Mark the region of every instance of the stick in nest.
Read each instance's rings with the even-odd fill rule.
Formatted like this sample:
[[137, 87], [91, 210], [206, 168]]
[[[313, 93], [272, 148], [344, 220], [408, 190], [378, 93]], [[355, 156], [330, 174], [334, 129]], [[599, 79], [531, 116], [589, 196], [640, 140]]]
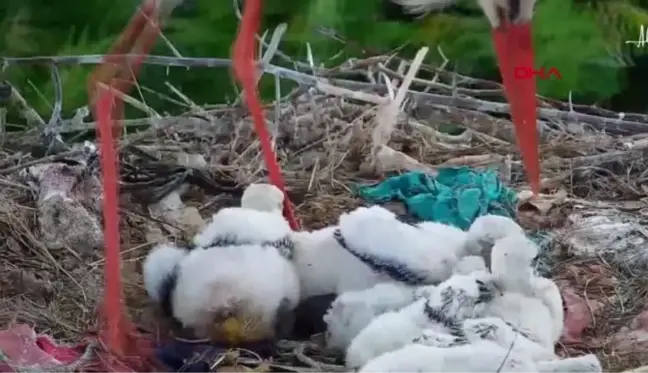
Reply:
[[[396, 126], [399, 112], [400, 113], [402, 104], [411, 85], [428, 51], [428, 47], [423, 47], [417, 53], [405, 77], [394, 98], [390, 100], [387, 104], [381, 105], [376, 116], [376, 126], [372, 134], [372, 139], [371, 164], [376, 168], [386, 171], [394, 169], [399, 170], [420, 171], [435, 174], [434, 170], [421, 164], [414, 159], [403, 153], [390, 148], [387, 144]], [[394, 91], [388, 86], [391, 84], [387, 79], [388, 92]]]

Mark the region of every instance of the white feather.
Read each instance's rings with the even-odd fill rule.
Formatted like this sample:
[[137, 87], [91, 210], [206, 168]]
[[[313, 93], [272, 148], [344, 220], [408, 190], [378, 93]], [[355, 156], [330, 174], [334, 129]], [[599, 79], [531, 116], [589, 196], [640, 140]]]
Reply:
[[328, 348], [345, 351], [354, 337], [376, 317], [386, 312], [400, 309], [414, 301], [414, 289], [408, 286], [392, 283], [382, 283], [365, 290], [345, 292], [334, 301], [324, 317], [327, 327], [326, 340]]
[[283, 208], [284, 196], [280, 189], [271, 184], [255, 183], [249, 185], [244, 191], [241, 200], [241, 207], [243, 208], [269, 212], [277, 212], [281, 213]]
[[265, 330], [272, 330], [280, 304], [284, 299], [289, 301], [292, 306], [296, 305], [299, 299], [299, 280], [290, 262], [280, 255], [274, 247], [255, 245], [241, 245], [192, 250], [180, 264], [176, 287], [172, 297], [174, 316], [186, 327], [193, 328], [198, 335], [204, 335], [215, 319], [216, 315], [241, 312], [248, 316], [255, 316]]
[[387, 262], [400, 263], [415, 273], [423, 277], [426, 284], [432, 284], [439, 283], [449, 277], [458, 260], [458, 255], [451, 243], [447, 244], [443, 237], [435, 237], [431, 239], [428, 229], [423, 229], [400, 222], [393, 213], [379, 206], [361, 207], [349, 213], [343, 214], [339, 220], [339, 228], [348, 246], [358, 252]]
[[508, 354], [508, 350], [491, 343], [482, 342], [472, 345], [467, 345], [449, 348], [432, 347], [418, 344], [409, 344], [397, 350], [386, 353], [372, 360], [362, 367], [358, 372], [474, 372], [536, 372], [533, 362], [525, 358]]
[[212, 219], [202, 231], [194, 237], [193, 242], [196, 247], [211, 247], [216, 239], [226, 237], [254, 244], [270, 241], [275, 241], [288, 236], [292, 231], [287, 221], [281, 216], [275, 212], [261, 211], [251, 209], [236, 207], [231, 207], [222, 209], [212, 216]]
[[311, 232], [304, 231], [300, 232], [293, 232], [291, 237], [296, 246], [293, 258], [293, 263], [299, 275], [303, 299], [313, 296], [325, 294], [340, 294], [347, 291], [364, 290], [378, 283], [392, 281], [386, 276], [376, 273], [342, 247], [338, 243], [333, 237], [333, 233], [337, 227], [329, 227]]
[[174, 268], [187, 256], [188, 250], [168, 244], [162, 244], [154, 247], [147, 256], [143, 264], [143, 280], [146, 291], [150, 298], [156, 302], [160, 302], [160, 292], [164, 281], [174, 272]]

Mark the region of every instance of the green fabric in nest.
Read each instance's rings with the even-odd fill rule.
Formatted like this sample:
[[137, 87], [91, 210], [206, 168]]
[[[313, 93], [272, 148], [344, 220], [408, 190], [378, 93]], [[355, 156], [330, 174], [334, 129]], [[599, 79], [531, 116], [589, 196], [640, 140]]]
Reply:
[[455, 226], [465, 230], [469, 228], [472, 223], [477, 217], [487, 214], [496, 214], [514, 218], [517, 199], [515, 191], [503, 185], [495, 170], [477, 171], [468, 167], [440, 169], [436, 179], [420, 172], [412, 172], [399, 176], [392, 177], [375, 185], [363, 186], [357, 186], [354, 192], [369, 203], [380, 204], [395, 200], [403, 202], [412, 216], [422, 220], [439, 222]]

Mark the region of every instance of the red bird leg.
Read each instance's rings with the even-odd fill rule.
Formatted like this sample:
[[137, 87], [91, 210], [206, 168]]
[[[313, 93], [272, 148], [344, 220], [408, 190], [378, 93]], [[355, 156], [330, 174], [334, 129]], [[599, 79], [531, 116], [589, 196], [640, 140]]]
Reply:
[[[103, 309], [107, 325], [108, 345], [112, 353], [120, 358], [125, 356], [128, 333], [133, 327], [127, 322], [122, 306], [122, 286], [121, 282], [118, 195], [119, 168], [117, 152], [115, 148], [115, 137], [112, 132], [115, 128], [114, 121], [121, 119], [122, 107], [121, 99], [115, 96], [113, 89], [117, 88], [125, 94], [130, 88], [144, 58], [136, 58], [132, 67], [126, 57], [114, 55], [129, 53], [144, 30], [145, 34], [141, 54], [148, 53], [156, 35], [157, 25], [149, 25], [156, 16], [156, 0], [149, 0], [126, 28], [119, 40], [114, 44], [111, 55], [92, 73], [89, 84], [89, 96], [96, 106], [94, 112], [99, 123], [99, 137], [101, 144], [101, 157], [104, 188], [104, 232], [106, 257], [105, 266], [105, 291]], [[96, 85], [100, 82], [110, 86], [101, 89]], [[118, 81], [120, 77], [127, 77], [122, 82]]]
[[138, 8], [135, 14], [118, 39], [113, 45], [111, 49], [105, 57], [103, 62], [93, 73], [91, 79], [92, 89], [97, 82], [102, 82], [108, 84], [125, 60], [124, 54], [128, 54], [136, 43], [146, 25], [148, 20], [154, 17], [156, 8], [155, 4], [155, 0], [148, 0], [142, 7]]
[[[149, 17], [150, 21], [141, 31], [141, 34], [137, 42], [139, 41], [139, 49], [134, 49], [125, 53], [136, 55], [132, 58], [124, 58], [122, 62], [121, 67], [117, 69], [117, 74], [111, 85], [112, 89], [124, 93], [128, 93], [136, 82], [136, 77], [138, 76], [144, 61], [152, 49], [160, 33], [159, 25], [157, 15]], [[113, 108], [113, 118], [123, 118], [123, 101], [118, 99]], [[119, 137], [121, 126], [118, 122], [115, 127], [117, 131], [114, 137]]]
[[112, 126], [111, 114], [114, 97], [111, 92], [101, 92], [97, 101], [96, 112], [98, 116], [101, 146], [101, 157], [103, 181], [105, 187], [103, 192], [104, 196], [103, 206], [104, 218], [105, 258], [104, 279], [105, 283], [104, 306], [108, 332], [108, 345], [113, 353], [118, 356], [123, 356], [124, 336], [122, 327], [124, 314], [121, 305], [122, 292], [121, 285], [120, 257], [119, 248], [119, 224], [117, 178], [117, 159], [111, 134]]
[[522, 25], [511, 25], [504, 23], [497, 29], [493, 30], [493, 40], [507, 99], [510, 105], [513, 122], [515, 126], [517, 141], [531, 188], [534, 194], [539, 194], [540, 178], [539, 145], [536, 123], [536, 92], [535, 77], [528, 79], [519, 79], [515, 77], [515, 67], [534, 67], [534, 59], [530, 24]]
[[255, 37], [260, 27], [261, 15], [261, 0], [245, 0], [239, 32], [233, 48], [233, 65], [235, 75], [241, 83], [244, 92], [244, 96], [254, 122], [256, 133], [259, 139], [270, 182], [280, 189], [284, 194], [284, 215], [294, 230], [300, 229], [291, 203], [285, 190], [285, 183], [273, 149], [271, 144], [270, 135], [266, 125], [262, 107], [257, 93], [256, 80], [257, 72], [255, 61], [256, 42]]

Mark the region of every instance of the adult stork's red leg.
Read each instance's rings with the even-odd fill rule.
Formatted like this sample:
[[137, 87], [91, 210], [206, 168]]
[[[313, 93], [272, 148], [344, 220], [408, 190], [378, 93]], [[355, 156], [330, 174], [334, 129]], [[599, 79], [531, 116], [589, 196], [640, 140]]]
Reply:
[[540, 179], [539, 143], [536, 123], [537, 119], [536, 106], [536, 84], [535, 77], [524, 79], [517, 79], [514, 74], [515, 67], [534, 67], [534, 55], [532, 42], [531, 25], [527, 23], [522, 25], [504, 25], [493, 31], [493, 39], [504, 86], [511, 110], [511, 114], [516, 131], [517, 140], [531, 188], [535, 194], [539, 193]]
[[[120, 123], [116, 122], [122, 120], [123, 104], [121, 100], [112, 90], [127, 93], [133, 84], [145, 57], [150, 51], [159, 33], [156, 0], [146, 0], [113, 46], [112, 50], [105, 57], [103, 63], [96, 68], [89, 80], [88, 90], [94, 114], [99, 122], [98, 133], [101, 144], [101, 159], [104, 189], [104, 206], [105, 268], [104, 272], [105, 286], [102, 315], [106, 321], [109, 351], [119, 357], [124, 357], [128, 349], [128, 337], [132, 327], [125, 318], [122, 302], [122, 290], [120, 264], [120, 252], [118, 200], [118, 185], [119, 181], [118, 156], [114, 143], [119, 133]], [[141, 56], [130, 60], [123, 55], [140, 52]], [[109, 89], [100, 89], [99, 82], [107, 85]], [[139, 41], [139, 51], [132, 51]]]
[[260, 27], [262, 4], [262, 0], [245, 0], [243, 12], [238, 35], [234, 45], [233, 56], [233, 62], [234, 72], [243, 87], [245, 100], [253, 119], [256, 133], [259, 139], [266, 166], [268, 170], [270, 182], [279, 188], [285, 194], [284, 215], [293, 229], [300, 229], [296, 218], [293, 207], [285, 191], [285, 183], [272, 146], [269, 132], [266, 125], [262, 107], [257, 92], [256, 78], [258, 73], [255, 60], [256, 42], [255, 37]]

